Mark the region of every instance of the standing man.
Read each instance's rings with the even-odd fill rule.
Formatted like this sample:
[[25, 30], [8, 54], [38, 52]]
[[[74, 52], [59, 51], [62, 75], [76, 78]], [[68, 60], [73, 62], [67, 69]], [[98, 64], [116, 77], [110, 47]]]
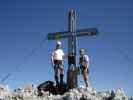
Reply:
[[[56, 47], [52, 54], [51, 59], [52, 65], [54, 69], [55, 77], [56, 85], [59, 86], [59, 84], [62, 84], [63, 84], [64, 70], [63, 61], [64, 57], [64, 53], [62, 49], [62, 43], [59, 41], [57, 41]], [[60, 75], [60, 83], [59, 83], [59, 73]]]
[[82, 47], [79, 51], [80, 56], [79, 59], [79, 63], [82, 75], [83, 75], [84, 81], [86, 85], [87, 88], [89, 85], [88, 75], [89, 71], [88, 69], [89, 65], [89, 56], [85, 54], [85, 51]]

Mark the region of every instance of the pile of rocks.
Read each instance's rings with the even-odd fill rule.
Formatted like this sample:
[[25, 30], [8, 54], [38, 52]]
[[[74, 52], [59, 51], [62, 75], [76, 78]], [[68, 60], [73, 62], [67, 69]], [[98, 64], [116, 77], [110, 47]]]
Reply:
[[132, 100], [132, 98], [129, 98], [125, 95], [123, 90], [119, 88], [119, 89], [108, 91], [97, 92], [95, 89], [91, 88], [85, 88], [84, 86], [80, 86], [80, 87], [72, 89], [68, 91], [62, 95], [54, 95], [48, 92], [43, 92], [43, 95], [42, 96], [38, 96], [37, 89], [36, 87], [29, 87], [22, 89], [18, 89], [14, 91], [11, 91], [7, 89], [1, 88], [0, 91], [0, 100]]
[[98, 92], [94, 89], [92, 88], [86, 88], [82, 86], [79, 87], [74, 89], [72, 89], [70, 90], [63, 95], [53, 95], [48, 92], [45, 92], [43, 96], [41, 98], [44, 100], [131, 100], [131, 98], [129, 98], [126, 96], [125, 95], [123, 90], [119, 88], [119, 89], [114, 90], [110, 91], [106, 91]]
[[87, 88], [87, 89], [84, 87], [81, 87], [71, 90], [68, 92], [64, 94], [63, 98], [65, 98], [65, 100], [131, 100], [127, 97], [126, 97], [122, 89], [118, 89], [110, 91], [106, 91], [98, 92], [94, 89], [92, 88]]

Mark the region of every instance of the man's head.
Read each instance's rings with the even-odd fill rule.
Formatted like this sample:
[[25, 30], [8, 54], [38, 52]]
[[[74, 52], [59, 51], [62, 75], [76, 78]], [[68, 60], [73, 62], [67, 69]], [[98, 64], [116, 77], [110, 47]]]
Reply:
[[56, 49], [61, 49], [62, 48], [62, 44], [59, 40], [58, 42], [57, 40]]
[[81, 55], [84, 55], [85, 53], [85, 49], [81, 48], [79, 51], [80, 56]]

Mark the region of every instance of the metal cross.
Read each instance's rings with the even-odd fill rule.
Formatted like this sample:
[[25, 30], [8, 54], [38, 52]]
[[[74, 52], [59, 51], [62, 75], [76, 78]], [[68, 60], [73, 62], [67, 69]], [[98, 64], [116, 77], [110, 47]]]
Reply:
[[71, 66], [74, 66], [74, 69], [76, 69], [77, 65], [76, 57], [77, 53], [76, 55], [77, 50], [76, 52], [77, 48], [77, 37], [88, 36], [93, 36], [97, 35], [98, 31], [97, 28], [88, 28], [76, 30], [76, 11], [74, 10], [70, 10], [68, 16], [68, 31], [60, 32], [48, 33], [47, 37], [49, 41], [50, 40], [56, 40], [64, 38], [67, 38], [68, 40], [68, 64], [67, 79], [67, 84], [69, 88], [72, 88], [77, 87], [77, 76], [76, 72], [73, 79], [72, 77], [72, 73], [75, 74], [72, 71]]

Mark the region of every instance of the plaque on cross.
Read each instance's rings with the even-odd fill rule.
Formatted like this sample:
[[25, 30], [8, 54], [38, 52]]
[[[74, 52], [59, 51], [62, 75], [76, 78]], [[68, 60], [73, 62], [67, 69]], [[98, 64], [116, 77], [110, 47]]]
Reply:
[[77, 76], [76, 72], [75, 74], [73, 73], [74, 78], [72, 80], [71, 76], [72, 78], [71, 73], [72, 75], [71, 70], [70, 68], [72, 64], [75, 68], [76, 70], [77, 64], [76, 57], [77, 53], [76, 55], [77, 50], [76, 52], [77, 48], [77, 37], [88, 36], [96, 36], [98, 32], [97, 28], [89, 28], [81, 29], [77, 30], [76, 27], [76, 11], [74, 10], [70, 10], [68, 16], [68, 31], [60, 32], [56, 32], [50, 33], [49, 32], [47, 36], [48, 40], [56, 40], [64, 38], [67, 38], [68, 40], [68, 64], [67, 79], [67, 84], [69, 88], [72, 88], [77, 87]]

